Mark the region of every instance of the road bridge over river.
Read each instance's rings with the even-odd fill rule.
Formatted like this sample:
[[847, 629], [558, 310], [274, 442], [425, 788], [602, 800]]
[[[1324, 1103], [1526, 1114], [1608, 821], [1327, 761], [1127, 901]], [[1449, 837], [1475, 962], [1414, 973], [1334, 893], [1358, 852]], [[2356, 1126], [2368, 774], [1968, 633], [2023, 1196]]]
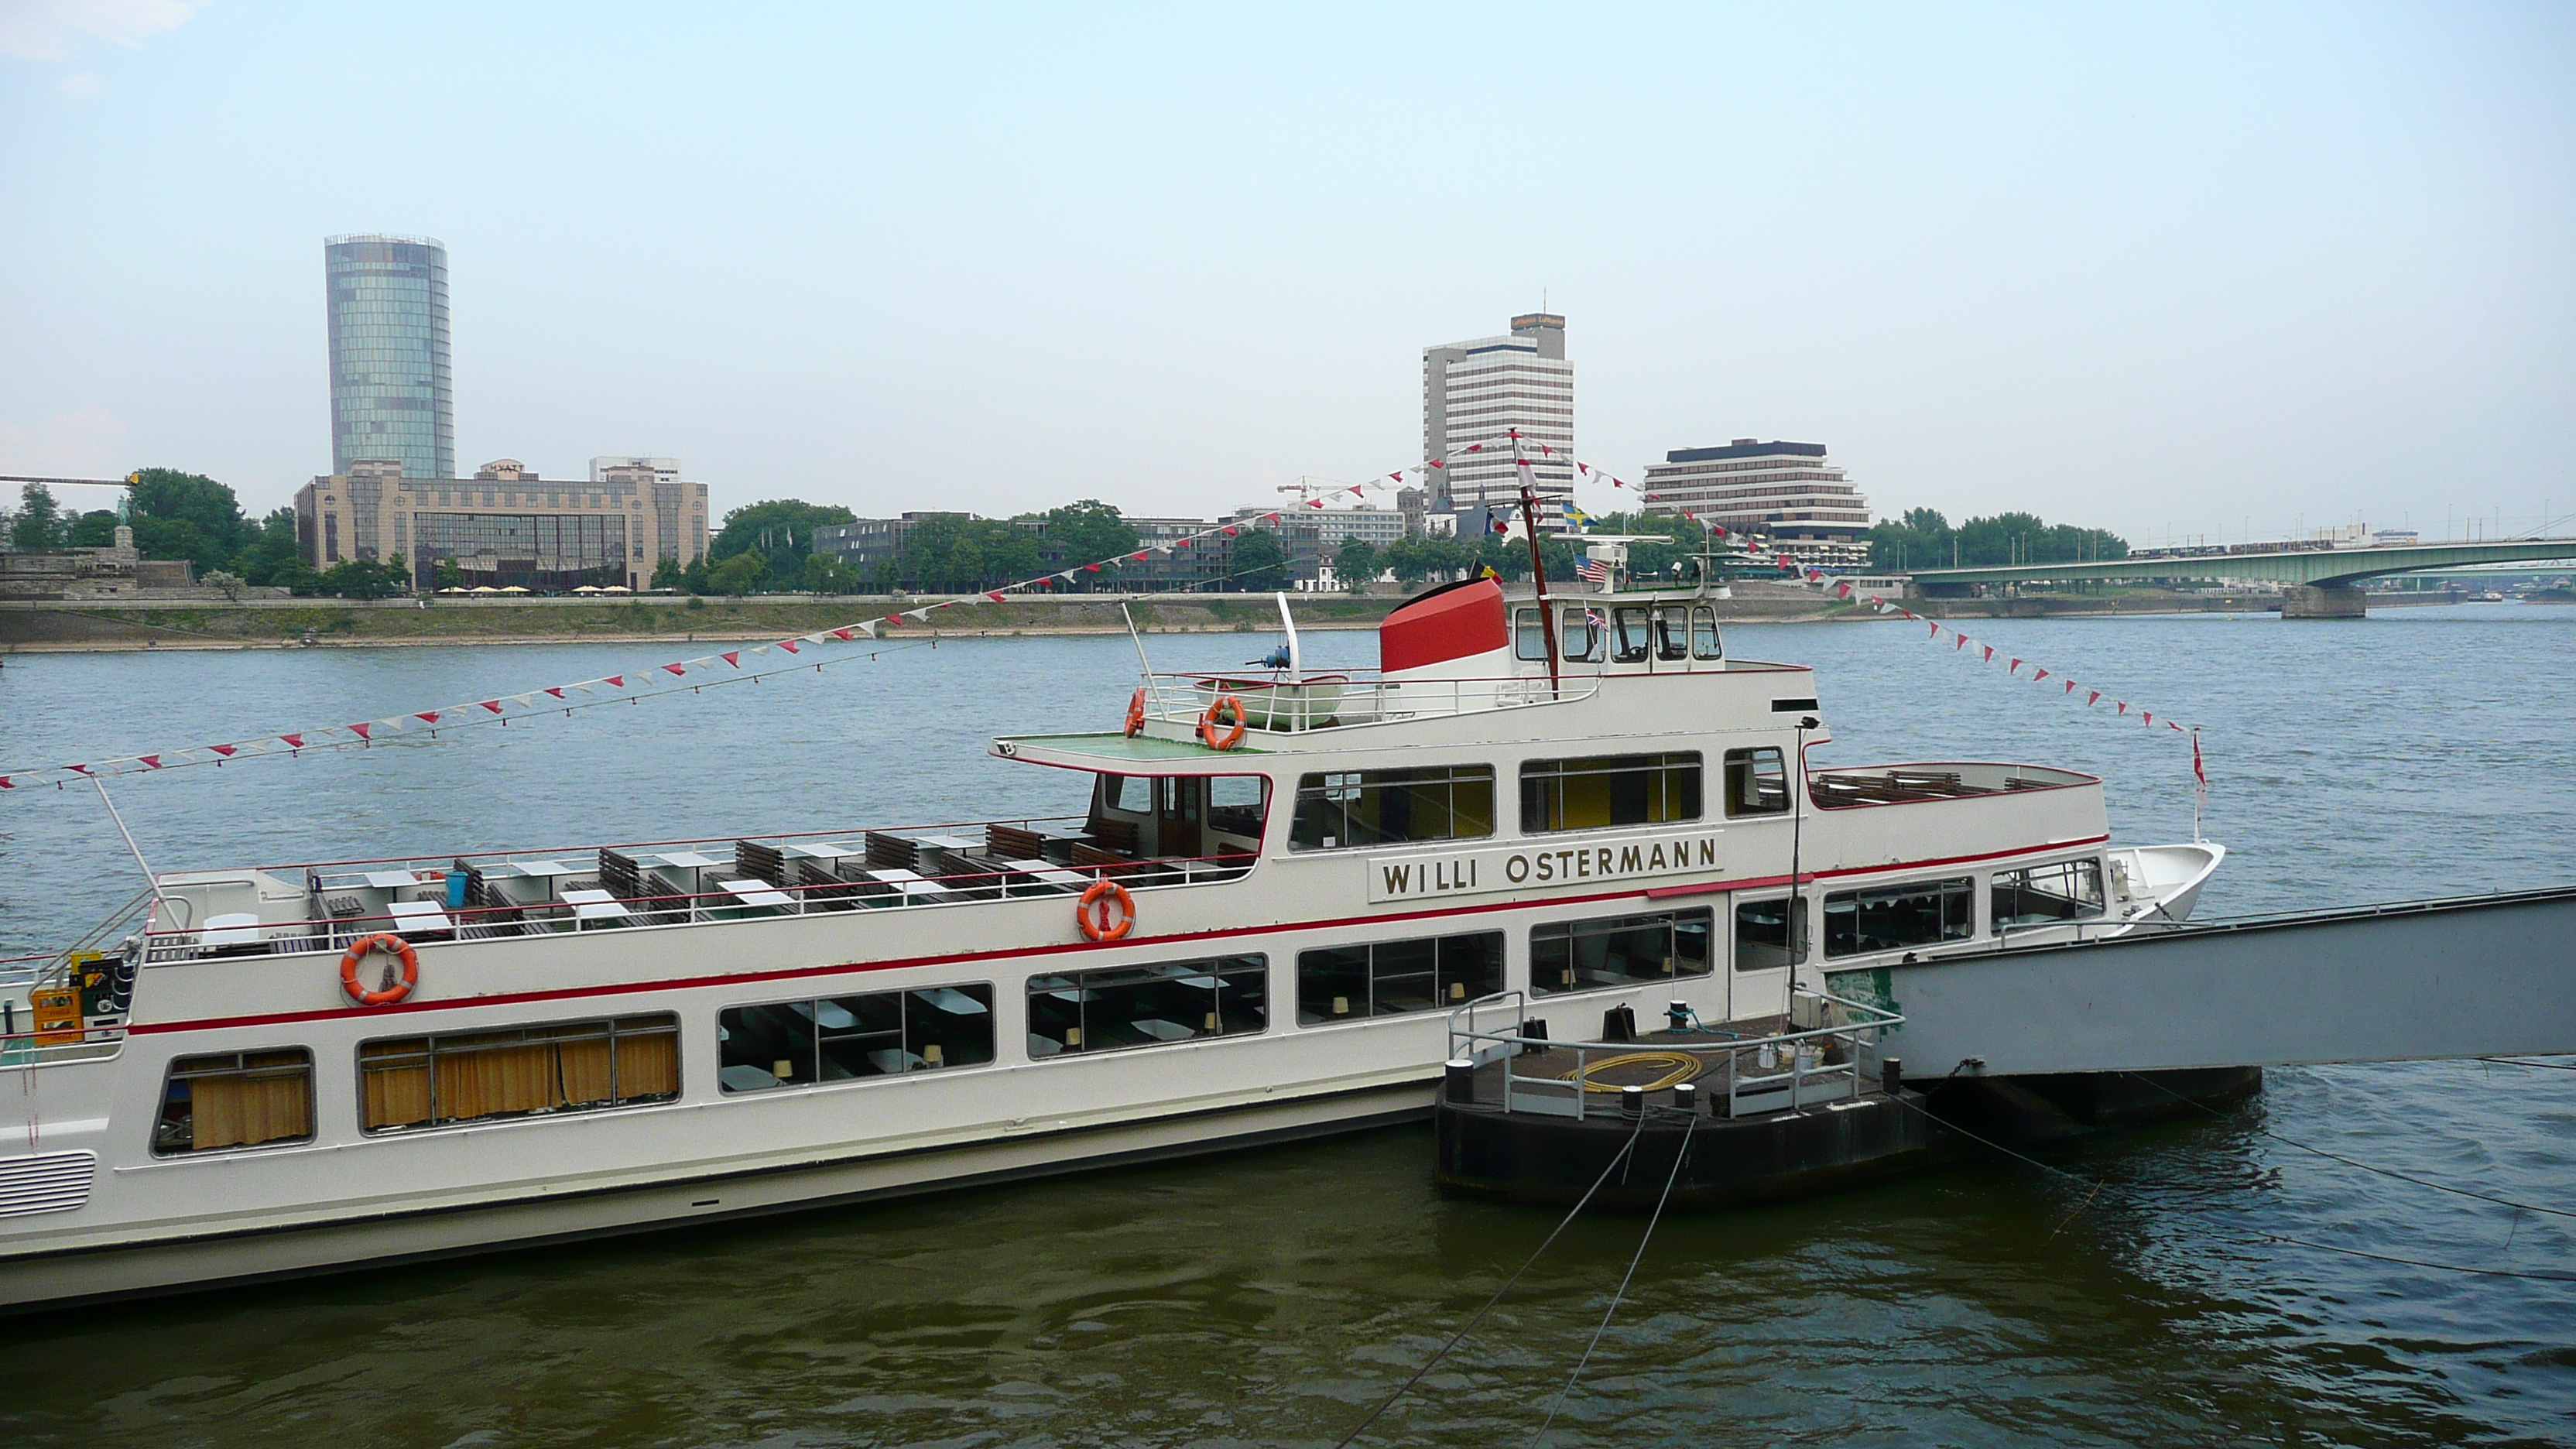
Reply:
[[1911, 570], [1915, 584], [1931, 589], [1949, 585], [2039, 582], [2229, 580], [2270, 581], [2292, 585], [2284, 602], [2284, 618], [2358, 618], [2366, 611], [2360, 580], [2395, 573], [2516, 562], [2576, 561], [2576, 537], [2404, 545], [2343, 549], [2285, 549], [2280, 551], [2140, 557], [2111, 561]]

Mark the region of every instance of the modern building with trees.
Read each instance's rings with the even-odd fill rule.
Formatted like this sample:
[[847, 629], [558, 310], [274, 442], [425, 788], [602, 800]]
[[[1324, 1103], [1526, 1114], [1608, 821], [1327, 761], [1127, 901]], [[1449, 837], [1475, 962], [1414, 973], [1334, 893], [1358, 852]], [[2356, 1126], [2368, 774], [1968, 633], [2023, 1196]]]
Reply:
[[1845, 470], [1828, 462], [1826, 444], [1738, 439], [1724, 446], [1674, 450], [1644, 471], [1640, 495], [1654, 495], [1643, 507], [1664, 515], [1691, 514], [1739, 534], [1766, 540], [1769, 552], [1799, 565], [1843, 570], [1868, 564], [1871, 521], [1868, 500], [1847, 481]]
[[652, 469], [611, 467], [595, 480], [547, 479], [511, 458], [487, 463], [471, 479], [414, 477], [389, 460], [360, 460], [346, 473], [318, 477], [295, 494], [294, 513], [302, 563], [317, 574], [347, 560], [386, 563], [404, 571], [414, 589], [438, 588], [443, 568], [463, 586], [520, 587], [541, 591], [584, 585], [646, 587], [666, 558], [684, 570], [708, 553], [706, 484], [661, 479]]

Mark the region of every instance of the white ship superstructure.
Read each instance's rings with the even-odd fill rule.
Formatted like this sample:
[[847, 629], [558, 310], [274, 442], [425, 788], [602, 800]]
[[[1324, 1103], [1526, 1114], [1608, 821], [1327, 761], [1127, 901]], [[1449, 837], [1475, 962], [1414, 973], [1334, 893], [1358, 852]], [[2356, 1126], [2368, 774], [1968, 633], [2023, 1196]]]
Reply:
[[1480, 580], [1430, 591], [1389, 615], [1374, 673], [1148, 676], [1123, 730], [996, 740], [1045, 804], [1024, 818], [813, 835], [175, 872], [72, 949], [0, 985], [11, 1081], [0, 1120], [0, 1304], [119, 1295], [771, 1212], [1356, 1128], [1428, 1114], [1457, 1006], [1511, 991], [1579, 1037], [1615, 1007], [1722, 1022], [1775, 1017], [1825, 970], [2120, 931], [2181, 919], [2222, 853], [2215, 845], [2114, 848], [2096, 778], [2046, 766], [1969, 762], [1808, 769], [1827, 714], [1809, 669], [1728, 658], [1707, 599], [1650, 593], [1542, 606]]

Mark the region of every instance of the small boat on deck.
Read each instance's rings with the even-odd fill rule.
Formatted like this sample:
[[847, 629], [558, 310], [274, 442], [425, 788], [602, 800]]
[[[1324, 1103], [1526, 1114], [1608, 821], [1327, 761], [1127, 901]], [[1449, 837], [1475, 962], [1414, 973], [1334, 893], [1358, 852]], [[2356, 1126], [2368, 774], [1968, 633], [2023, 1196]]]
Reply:
[[1435, 588], [1394, 609], [1380, 628], [1380, 669], [1339, 675], [1144, 675], [1124, 728], [994, 740], [1037, 796], [1008, 818], [735, 839], [427, 852], [412, 858], [179, 869], [62, 951], [0, 972], [0, 1060], [20, 1087], [0, 1102], [0, 1305], [12, 1308], [185, 1289], [803, 1209], [1332, 1133], [1430, 1115], [1459, 1010], [1503, 1000], [1718, 1023], [1778, 1020], [1830, 970], [2155, 928], [2182, 918], [2224, 853], [2217, 845], [2114, 846], [2098, 778], [2046, 765], [1978, 762], [1811, 766], [1829, 717], [1810, 669], [1730, 657], [1705, 594], [1651, 591], [1563, 604], [1509, 597], [1489, 578]]

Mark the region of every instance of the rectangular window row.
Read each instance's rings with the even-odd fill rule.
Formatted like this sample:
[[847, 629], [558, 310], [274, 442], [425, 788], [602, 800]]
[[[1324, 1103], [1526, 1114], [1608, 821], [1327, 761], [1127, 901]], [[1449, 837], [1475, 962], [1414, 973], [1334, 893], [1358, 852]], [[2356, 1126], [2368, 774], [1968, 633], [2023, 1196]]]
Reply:
[[[360, 1126], [368, 1134], [667, 1102], [679, 1098], [679, 1019], [666, 1014], [369, 1041], [359, 1046]], [[981, 1065], [995, 1061], [994, 989], [987, 982], [727, 1007], [718, 1014], [718, 1077], [727, 1095]], [[1027, 1049], [1033, 1059], [1264, 1033], [1269, 1025], [1266, 956], [1241, 955], [1033, 976], [1027, 982]], [[1505, 989], [1504, 932], [1491, 931], [1317, 948], [1298, 955], [1295, 1019], [1309, 1026], [1458, 1007]], [[313, 1054], [306, 1048], [180, 1056], [171, 1063], [151, 1141], [156, 1156], [313, 1140]], [[1530, 930], [1530, 989], [1534, 996], [1630, 987], [1712, 974], [1714, 911], [1702, 908], [1538, 924]], [[1972, 937], [1975, 879], [1968, 877], [1830, 892], [1823, 897], [1824, 955], [1830, 959], [1958, 942]], [[2101, 862], [2089, 858], [1995, 873], [1989, 888], [1995, 927], [2052, 925], [2103, 913]], [[1783, 969], [1803, 955], [1807, 911], [1785, 896], [1734, 903], [1733, 948], [1736, 971]]]
[[[1329, 850], [1488, 837], [1494, 833], [1494, 773], [1489, 766], [1446, 766], [1304, 775], [1297, 790], [1289, 844], [1292, 851]], [[1698, 751], [1526, 761], [1519, 774], [1521, 831], [1532, 834], [1697, 820], [1704, 817], [1704, 765]], [[1776, 746], [1726, 750], [1722, 759], [1726, 814], [1735, 817], [1783, 813], [1791, 807], [1784, 751]]]

